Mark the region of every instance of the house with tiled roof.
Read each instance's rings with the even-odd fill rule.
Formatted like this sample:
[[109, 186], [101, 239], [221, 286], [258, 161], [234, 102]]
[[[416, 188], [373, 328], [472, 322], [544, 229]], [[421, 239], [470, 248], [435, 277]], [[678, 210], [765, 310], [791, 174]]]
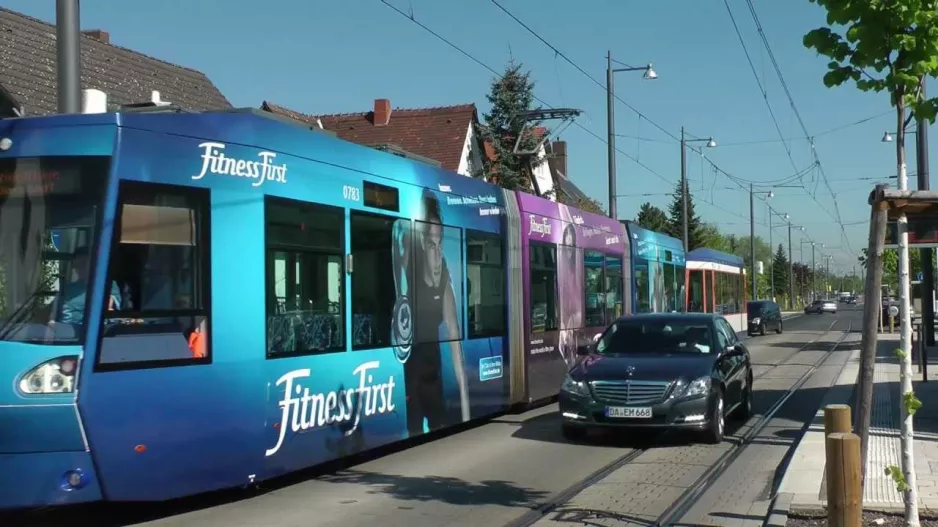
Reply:
[[372, 111], [357, 113], [313, 115], [300, 112], [266, 101], [261, 106], [262, 110], [299, 121], [331, 132], [342, 139], [427, 163], [470, 177], [479, 173], [482, 168], [482, 147], [475, 134], [475, 125], [478, 121], [476, 106], [472, 104], [416, 109], [392, 108], [389, 99], [376, 99]]
[[[154, 91], [159, 91], [161, 99], [185, 110], [196, 111], [228, 109], [233, 106], [209, 79], [199, 71], [170, 63], [112, 44], [108, 32], [101, 30], [83, 31], [80, 39], [81, 73], [81, 89], [97, 89], [107, 94], [109, 110], [114, 110], [124, 105], [151, 102]], [[0, 7], [0, 118], [21, 115], [44, 115], [57, 112], [56, 45], [56, 30], [53, 24]]]
[[[490, 161], [494, 158], [494, 148], [480, 137], [477, 130], [478, 114], [474, 104], [469, 104], [419, 109], [392, 108], [389, 99], [376, 99], [371, 111], [359, 113], [312, 115], [300, 112], [266, 101], [262, 103], [261, 110], [328, 131], [345, 140], [437, 166], [470, 177], [480, 177], [483, 171], [483, 156]], [[589, 198], [567, 178], [567, 146], [565, 141], [544, 141], [534, 155], [539, 161], [533, 170], [531, 193], [556, 201], [558, 193], [570, 204]], [[533, 132], [540, 137], [547, 133], [547, 128], [538, 128]]]

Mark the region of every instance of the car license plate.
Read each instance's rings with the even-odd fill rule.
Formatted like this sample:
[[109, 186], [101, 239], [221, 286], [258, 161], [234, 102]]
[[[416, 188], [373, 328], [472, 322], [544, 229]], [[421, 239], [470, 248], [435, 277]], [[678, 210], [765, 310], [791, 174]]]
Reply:
[[634, 407], [606, 407], [606, 416], [612, 418], [630, 418], [647, 419], [652, 417], [652, 409], [648, 407], [642, 407], [638, 408]]

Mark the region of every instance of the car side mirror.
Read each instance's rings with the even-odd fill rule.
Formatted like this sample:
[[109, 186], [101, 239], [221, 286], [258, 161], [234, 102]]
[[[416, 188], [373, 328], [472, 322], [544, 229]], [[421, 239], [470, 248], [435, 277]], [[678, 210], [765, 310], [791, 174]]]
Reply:
[[577, 355], [589, 355], [592, 347], [592, 345], [585, 344], [577, 347]]
[[734, 345], [732, 346], [727, 346], [725, 350], [725, 355], [730, 356], [735, 356], [743, 354], [742, 348], [738, 345]]

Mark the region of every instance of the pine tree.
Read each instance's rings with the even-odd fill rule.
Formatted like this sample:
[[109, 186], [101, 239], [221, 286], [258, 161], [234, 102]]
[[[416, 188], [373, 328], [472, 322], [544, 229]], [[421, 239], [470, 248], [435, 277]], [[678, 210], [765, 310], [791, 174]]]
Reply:
[[688, 240], [687, 244], [688, 250], [693, 250], [699, 247], [706, 246], [706, 240], [701, 239], [701, 219], [696, 215], [693, 197], [686, 185], [681, 185], [679, 181], [675, 186], [672, 202], [669, 208], [669, 223], [668, 234], [679, 239], [683, 239], [683, 205], [682, 186], [687, 193], [688, 229]]
[[649, 230], [665, 233], [669, 231], [669, 221], [666, 213], [658, 207], [653, 205], [648, 202], [644, 202], [641, 206], [635, 221], [642, 227]]
[[775, 296], [787, 296], [788, 292], [789, 278], [789, 262], [783, 245], [779, 244], [778, 248], [773, 260], [773, 272], [774, 280], [773, 289]]
[[531, 109], [534, 101], [534, 83], [530, 78], [530, 72], [521, 72], [521, 64], [516, 64], [512, 61], [508, 65], [503, 75], [493, 81], [487, 98], [492, 108], [484, 117], [485, 126], [478, 126], [477, 130], [480, 136], [493, 147], [494, 159], [484, 159], [484, 175], [486, 179], [510, 190], [531, 191], [531, 171], [540, 162], [536, 156], [516, 154], [514, 148], [520, 134], [522, 138], [519, 147], [519, 151], [531, 151], [538, 143], [543, 136], [531, 133], [531, 130], [539, 126], [540, 122], [527, 121], [519, 115]]

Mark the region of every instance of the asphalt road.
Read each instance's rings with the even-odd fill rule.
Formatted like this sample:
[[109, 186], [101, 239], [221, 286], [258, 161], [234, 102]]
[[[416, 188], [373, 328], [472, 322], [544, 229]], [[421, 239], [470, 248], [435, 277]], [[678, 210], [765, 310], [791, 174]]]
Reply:
[[[687, 461], [694, 467], [704, 466], [732, 441], [715, 446], [681, 443], [656, 446], [617, 434], [599, 434], [582, 443], [571, 443], [562, 438], [556, 404], [521, 414], [503, 416], [485, 425], [345, 469], [253, 493], [243, 492], [156, 505], [135, 505], [131, 508], [95, 508], [94, 518], [68, 517], [68, 524], [92, 522], [98, 525], [204, 526], [388, 526], [501, 526], [516, 520], [636, 448], [653, 447], [643, 453], [649, 477], [657, 476], [662, 489], [678, 486], [667, 477], [688, 479], [690, 472], [680, 466], [673, 472], [659, 470], [662, 463]], [[763, 413], [823, 352], [811, 346], [800, 352], [799, 348], [826, 333], [835, 323], [841, 331], [852, 321], [858, 332], [860, 313], [856, 308], [833, 315], [800, 316], [785, 321], [785, 332], [747, 340], [759, 380], [755, 382], [754, 410]], [[657, 501], [647, 503], [647, 510], [632, 510], [638, 518], [656, 517], [674, 493], [650, 490]], [[813, 417], [816, 406], [789, 419], [787, 435]], [[51, 519], [32, 517], [28, 525], [54, 525]], [[711, 510], [705, 506], [694, 510], [694, 516], [707, 516]], [[759, 474], [766, 475], [768, 468], [760, 467]], [[642, 509], [641, 501], [629, 506]]]

